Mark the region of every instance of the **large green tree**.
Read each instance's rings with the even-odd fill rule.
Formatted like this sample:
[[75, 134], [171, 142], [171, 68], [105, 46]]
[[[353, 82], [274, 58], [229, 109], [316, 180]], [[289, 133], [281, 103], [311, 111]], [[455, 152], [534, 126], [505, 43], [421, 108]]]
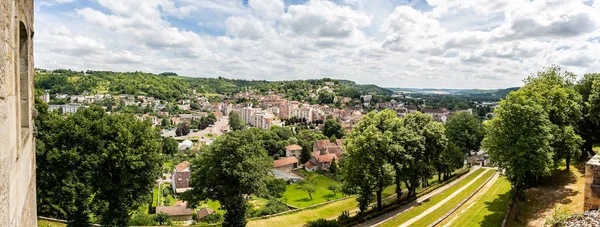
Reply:
[[345, 175], [345, 182], [348, 187], [353, 187], [358, 189], [359, 193], [358, 201], [361, 212], [366, 211], [372, 192], [376, 193], [378, 210], [382, 208], [382, 193], [384, 188], [392, 183], [394, 175], [393, 166], [389, 164], [387, 154], [393, 141], [392, 136], [394, 132], [383, 128], [386, 123], [393, 123], [394, 119], [397, 120], [396, 114], [390, 115], [391, 111], [385, 111], [379, 114], [373, 111], [363, 117], [359, 123], [352, 130], [348, 136], [346, 146], [347, 154], [344, 161], [345, 165], [343, 170]]
[[445, 125], [448, 141], [452, 143], [458, 147], [466, 154], [471, 154], [471, 152], [478, 152], [485, 133], [480, 120], [474, 115], [465, 112], [461, 112], [452, 116]]
[[229, 125], [232, 131], [237, 131], [241, 130], [245, 128], [246, 124], [237, 113], [232, 113], [230, 114], [228, 119]]
[[181, 198], [188, 202], [188, 207], [195, 207], [199, 205], [201, 201], [210, 200], [215, 200], [220, 202], [225, 208], [226, 212], [223, 226], [229, 226], [240, 227], [246, 225], [246, 202], [242, 196], [257, 193], [266, 187], [272, 165], [272, 161], [267, 154], [267, 152], [262, 146], [256, 134], [251, 130], [242, 130], [228, 133], [218, 138], [209, 146], [203, 148], [197, 158], [192, 161], [192, 167], [193, 171], [192, 175], [191, 184], [192, 190], [185, 192]]
[[594, 74], [585, 74], [581, 80], [576, 84], [576, 89], [582, 97], [582, 113], [584, 117], [582, 117], [576, 132], [585, 140], [582, 149], [584, 159], [589, 155], [595, 155], [592, 149], [594, 141], [598, 140], [600, 136], [600, 73], [596, 73]]
[[43, 104], [36, 104], [40, 116], [36, 121], [38, 132], [36, 143], [38, 210], [40, 214], [66, 219], [74, 226], [88, 225], [91, 213], [103, 224], [109, 226], [127, 226], [130, 212], [144, 202], [161, 170], [163, 142], [158, 132], [148, 122], [140, 121], [130, 115], [107, 115], [102, 108], [94, 106], [80, 110], [71, 116], [63, 118], [54, 113], [48, 112]]
[[336, 138], [341, 139], [345, 134], [344, 130], [341, 124], [334, 119], [332, 118], [328, 118], [324, 124], [323, 129], [323, 133], [326, 137], [330, 137], [335, 136]]

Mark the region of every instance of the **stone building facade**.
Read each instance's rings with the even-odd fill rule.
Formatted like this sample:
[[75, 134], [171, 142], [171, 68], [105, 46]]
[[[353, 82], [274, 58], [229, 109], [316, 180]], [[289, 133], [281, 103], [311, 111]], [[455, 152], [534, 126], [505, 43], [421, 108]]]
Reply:
[[24, 227], [37, 226], [36, 216], [36, 190], [35, 161], [34, 124], [32, 120], [34, 116], [33, 79], [34, 66], [33, 61], [33, 8], [34, 0], [0, 0], [0, 226], [13, 227]]
[[584, 211], [595, 210], [600, 210], [600, 155], [596, 155], [586, 163], [585, 176], [584, 201]]

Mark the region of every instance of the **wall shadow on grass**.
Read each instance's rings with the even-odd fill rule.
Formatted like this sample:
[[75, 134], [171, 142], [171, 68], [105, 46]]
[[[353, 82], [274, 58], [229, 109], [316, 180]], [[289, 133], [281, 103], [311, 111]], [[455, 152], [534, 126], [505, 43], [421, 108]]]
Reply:
[[488, 202], [485, 202], [486, 209], [493, 213], [487, 214], [484, 218], [479, 224], [482, 226], [499, 226], [501, 225], [511, 200], [511, 196], [512, 190], [510, 190], [505, 193], [500, 195], [492, 201]]

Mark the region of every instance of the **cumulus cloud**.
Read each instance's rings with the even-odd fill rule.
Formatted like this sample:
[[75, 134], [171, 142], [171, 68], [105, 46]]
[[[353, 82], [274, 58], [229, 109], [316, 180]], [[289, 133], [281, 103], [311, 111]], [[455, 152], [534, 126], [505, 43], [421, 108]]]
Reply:
[[43, 68], [62, 68], [130, 71], [135, 70], [154, 72], [174, 71], [182, 75], [207, 77], [222, 76], [233, 78], [282, 80], [330, 77], [353, 80], [362, 83], [372, 83], [387, 87], [422, 87], [497, 88], [521, 85], [523, 77], [551, 64], [559, 64], [578, 74], [600, 70], [600, 0], [595, 0], [592, 4], [571, 0], [529, 1], [523, 0], [493, 1], [428, 0], [426, 7], [415, 1], [401, 5], [391, 0], [356, 0], [334, 1], [310, 0], [301, 4], [278, 0], [91, 0], [96, 3], [66, 4], [64, 8], [55, 7], [58, 2], [66, 3], [74, 0], [45, 0], [50, 4], [36, 8], [36, 66]]

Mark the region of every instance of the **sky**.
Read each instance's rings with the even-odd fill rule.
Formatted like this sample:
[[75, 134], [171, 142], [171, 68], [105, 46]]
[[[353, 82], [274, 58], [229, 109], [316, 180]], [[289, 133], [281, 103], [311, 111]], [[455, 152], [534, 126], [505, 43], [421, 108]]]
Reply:
[[580, 76], [586, 73], [600, 72], [600, 0], [362, 0], [53, 0], [35, 0], [35, 63], [37, 68], [52, 69], [138, 71], [157, 73], [172, 72], [191, 77], [220, 77], [255, 80], [285, 80], [323, 78], [349, 79], [362, 84], [374, 84], [384, 87], [443, 88], [470, 88], [491, 89], [521, 86], [524, 77], [553, 65], [557, 65]]

